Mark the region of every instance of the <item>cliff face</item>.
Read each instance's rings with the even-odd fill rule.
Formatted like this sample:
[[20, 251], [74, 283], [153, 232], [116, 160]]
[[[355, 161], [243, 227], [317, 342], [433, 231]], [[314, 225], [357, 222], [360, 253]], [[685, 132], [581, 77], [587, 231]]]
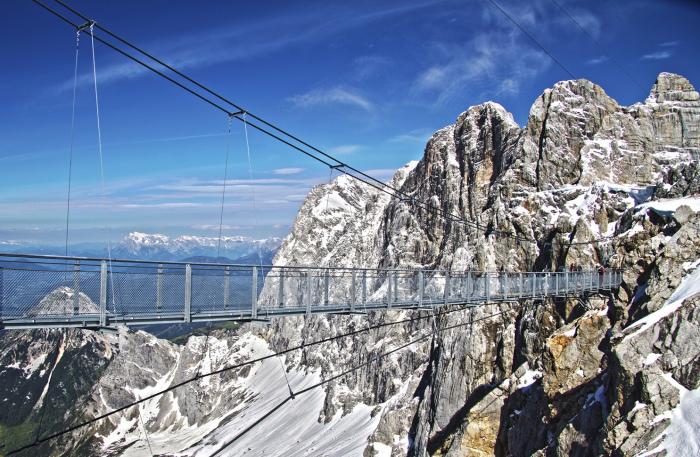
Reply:
[[[286, 377], [294, 390], [342, 372], [425, 333], [433, 324], [430, 318], [360, 333], [190, 384], [42, 448], [48, 456], [72, 448], [77, 455], [148, 455], [149, 445], [156, 454], [207, 455], [229, 443], [222, 455], [301, 455], [316, 451], [332, 455], [396, 456], [531, 455], [631, 455], [654, 449], [676, 456], [674, 438], [684, 426], [682, 411], [693, 410], [700, 395], [699, 316], [700, 269], [700, 99], [688, 80], [663, 72], [645, 102], [624, 108], [588, 80], [564, 81], [545, 91], [533, 104], [527, 125], [521, 129], [502, 106], [490, 102], [470, 108], [429, 140], [423, 159], [398, 170], [391, 185], [443, 211], [418, 207], [408, 199], [396, 199], [343, 176], [310, 192], [275, 259], [275, 265], [310, 265], [465, 269], [552, 270], [576, 263], [585, 267], [606, 263], [625, 270], [624, 284], [616, 294], [488, 306], [452, 312], [437, 318], [436, 327], [468, 323], [339, 377], [324, 388], [297, 398], [255, 427], [253, 434], [228, 442], [288, 395]], [[365, 326], [401, 320], [418, 312], [394, 311], [364, 315], [276, 319], [269, 327], [249, 327], [238, 333], [218, 331], [209, 338], [193, 337], [182, 347], [139, 332], [102, 335], [86, 332], [32, 334], [6, 333], [0, 339], [0, 398], [10, 398], [18, 416], [0, 416], [0, 434], [32, 429], [39, 422], [42, 398], [53, 398], [51, 413], [41, 420], [46, 433], [103, 413], [200, 372]], [[70, 395], [42, 395], [51, 375], [66, 381]], [[261, 300], [275, 300], [276, 282], [266, 281]], [[471, 222], [462, 224], [442, 214], [452, 214]], [[504, 233], [531, 241], [516, 241]], [[372, 287], [383, 287], [381, 278]]]
[[[323, 231], [324, 242], [333, 248], [334, 258], [369, 267], [421, 267], [528, 270], [557, 269], [573, 263], [589, 267], [605, 263], [626, 270], [625, 283], [616, 296], [590, 297], [589, 301], [555, 301], [500, 308], [504, 315], [444, 333], [417, 351], [430, 357], [427, 363], [414, 357], [373, 367], [328, 390], [326, 402], [331, 412], [364, 401], [383, 403], [382, 416], [364, 454], [380, 454], [390, 448], [393, 455], [597, 455], [601, 453], [627, 455], [657, 446], [680, 397], [674, 381], [691, 390], [699, 387], [697, 345], [688, 342], [698, 323], [692, 298], [644, 331], [624, 339], [625, 329], [648, 314], [663, 308], [682, 280], [695, 271], [700, 253], [697, 228], [700, 140], [700, 106], [697, 93], [684, 77], [661, 73], [646, 102], [622, 108], [599, 87], [587, 81], [564, 81], [545, 91], [533, 105], [527, 125], [521, 130], [503, 108], [493, 102], [473, 107], [458, 117], [455, 124], [436, 132], [427, 144], [424, 158], [401, 180], [401, 191], [482, 226], [481, 230], [411, 204], [410, 199], [386, 199], [370, 188], [355, 183], [348, 201], [376, 201], [370, 213], [336, 207], [328, 212], [314, 202], [334, 193], [333, 186], [319, 186], [302, 208], [291, 235], [285, 241], [276, 260], [279, 265], [293, 259], [321, 265], [330, 258], [298, 244], [312, 230], [317, 230], [332, 213], [341, 220], [363, 221], [362, 238], [343, 230]], [[369, 357], [378, 345], [397, 345], [417, 329], [401, 328], [380, 337], [360, 336], [350, 347], [333, 344], [290, 361], [291, 366], [315, 366], [329, 375], [355, 358]], [[356, 320], [315, 318], [304, 321], [280, 320], [267, 335], [274, 347], [281, 348], [308, 335], [334, 334], [336, 326], [359, 325]], [[496, 306], [446, 315], [443, 325], [476, 320], [495, 312]], [[514, 241], [500, 232], [517, 235], [535, 242]], [[399, 380], [403, 388], [387, 389], [385, 384]], [[380, 315], [374, 319], [399, 319], [401, 315]], [[358, 258], [357, 249], [370, 253]]]

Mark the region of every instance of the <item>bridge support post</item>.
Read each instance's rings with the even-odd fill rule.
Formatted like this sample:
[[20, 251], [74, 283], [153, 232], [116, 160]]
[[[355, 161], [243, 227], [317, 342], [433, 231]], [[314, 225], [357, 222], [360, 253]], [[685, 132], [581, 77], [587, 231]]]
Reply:
[[471, 299], [471, 293], [472, 295], [474, 289], [472, 281], [473, 281], [471, 271], [467, 271], [467, 277], [466, 290], [465, 297], [466, 301], [470, 301]]
[[162, 306], [162, 283], [163, 265], [159, 264], [157, 268], [156, 287], [156, 309], [158, 314], [160, 314]]
[[227, 310], [229, 304], [230, 286], [230, 267], [226, 265], [224, 272], [223, 296], [223, 306], [224, 310]]
[[4, 294], [4, 269], [1, 265], [0, 268], [0, 329], [2, 329], [3, 312]]
[[447, 305], [449, 300], [450, 292], [450, 272], [449, 270], [445, 272], [445, 276], [444, 297], [444, 305]]
[[356, 271], [354, 270], [352, 271], [351, 282], [351, 312], [353, 313], [355, 312], [356, 304]]
[[363, 307], [366, 307], [367, 291], [367, 271], [363, 269], [362, 276], [362, 303]]
[[192, 277], [192, 269], [190, 264], [187, 264], [185, 271], [185, 279], [184, 302], [184, 322], [191, 322], [191, 311]]
[[306, 273], [306, 281], [305, 279], [306, 285], [306, 314], [308, 317], [311, 313], [312, 295], [312, 288], [311, 281], [312, 273], [309, 269]]
[[532, 298], [534, 299], [536, 296], [537, 276], [538, 276], [537, 273], [532, 273], [531, 278], [532, 285], [531, 289], [532, 293]]
[[391, 308], [392, 306], [392, 272], [387, 270], [387, 308]]
[[569, 287], [569, 273], [567, 270], [565, 273], [565, 289], [568, 295]]
[[559, 296], [559, 273], [556, 272], [554, 273], [555, 277], [555, 296]]
[[258, 280], [257, 267], [253, 265], [252, 270], [252, 280], [251, 303], [251, 319], [257, 319], [257, 292], [258, 286], [257, 284]]
[[485, 272], [484, 274], [485, 288], [485, 294], [486, 302], [487, 304], [490, 300], [490, 277], [489, 272]]
[[283, 308], [284, 306], [284, 280], [285, 272], [283, 268], [280, 268], [279, 275], [278, 301], [278, 307]]
[[324, 276], [324, 305], [328, 305], [329, 303], [329, 292], [330, 274], [330, 270], [326, 268]]
[[80, 283], [80, 261], [76, 260], [74, 265], [73, 292], [73, 315], [79, 315], [79, 305]]
[[418, 290], [418, 302], [419, 308], [422, 308], [424, 299], [424, 282], [423, 271], [421, 270], [417, 272]]
[[394, 293], [394, 298], [393, 302], [395, 303], [399, 303], [399, 274], [396, 270], [393, 275], [394, 285], [393, 291]]
[[102, 259], [100, 269], [100, 290], [99, 297], [100, 327], [106, 327], [107, 323], [106, 315], [107, 297], [107, 282], [108, 278], [107, 273], [107, 262]]
[[523, 273], [521, 271], [519, 274], [519, 280], [518, 297], [521, 298], [523, 297], [524, 281]]

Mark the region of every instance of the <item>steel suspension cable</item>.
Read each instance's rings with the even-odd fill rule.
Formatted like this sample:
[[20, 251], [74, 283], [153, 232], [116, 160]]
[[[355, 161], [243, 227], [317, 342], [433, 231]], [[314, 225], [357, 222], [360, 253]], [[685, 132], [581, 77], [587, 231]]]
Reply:
[[[485, 233], [530, 243], [539, 244], [539, 240], [522, 237], [502, 230], [485, 226], [477, 222], [470, 221], [446, 211], [439, 207], [433, 207], [428, 203], [417, 200], [412, 196], [357, 169], [335, 158], [284, 130], [244, 109], [159, 59], [132, 44], [103, 27], [96, 25], [99, 29], [144, 55], [225, 103], [235, 107], [239, 110], [235, 113], [227, 109], [220, 104], [201, 94], [113, 44], [97, 36], [93, 38], [138, 64], [144, 67], [212, 106], [243, 122], [242, 114], [246, 114], [285, 136], [288, 140], [248, 120], [245, 121], [247, 125], [307, 156], [329, 167], [336, 168], [343, 173], [389, 195], [405, 200], [410, 201], [415, 205], [442, 214], [448, 220], [470, 226]], [[556, 62], [565, 69], [563, 65], [509, 15], [497, 4], [493, 0], [489, 0], [552, 58]], [[79, 27], [74, 22], [46, 5], [39, 0], [32, 1], [74, 27]], [[70, 11], [84, 19], [88, 18], [59, 0], [54, 0]], [[581, 245], [598, 243], [611, 237], [567, 244], [570, 245], [577, 244]], [[321, 157], [290, 141], [294, 141], [322, 155]], [[573, 77], [571, 73], [565, 70]]]
[[[247, 120], [247, 124], [264, 134], [329, 167], [339, 169], [342, 173], [359, 180], [372, 187], [393, 196], [397, 194], [416, 202], [412, 197], [385, 183], [355, 168], [336, 159], [328, 154], [269, 122], [244, 110], [237, 112], [231, 112], [219, 104], [200, 94], [157, 69], [99, 37], [93, 37], [112, 49], [128, 58], [216, 108], [241, 121], [245, 120], [240, 115], [245, 113], [289, 138], [321, 154], [336, 163], [331, 163], [302, 148], [254, 123]], [[169, 65], [103, 28], [102, 30], [168, 69], [223, 101], [239, 109], [241, 107], [207, 88]], [[74, 27], [79, 27], [69, 19], [49, 7], [38, 0], [31, 0]], [[449, 219], [484, 230], [479, 224], [453, 215], [447, 215]], [[55, 0], [70, 11], [84, 19], [88, 18], [74, 10], [59, 0]], [[511, 234], [492, 229], [491, 233], [513, 238]], [[420, 206], [430, 210], [429, 204], [425, 203]], [[440, 213], [446, 213], [440, 208], [432, 208]], [[533, 243], [537, 241], [522, 238], [522, 240]], [[367, 179], [361, 178], [352, 174], [348, 170]], [[386, 188], [392, 190], [387, 192]]]
[[[403, 350], [413, 345], [424, 341], [440, 332], [454, 329], [470, 325], [474, 322], [482, 321], [503, 315], [514, 310], [512, 307], [505, 310], [482, 317], [472, 322], [461, 323], [443, 327], [434, 328], [430, 331], [404, 344], [380, 354], [370, 357], [365, 361], [352, 366], [348, 369], [324, 379], [314, 384], [301, 389], [291, 394], [291, 386], [290, 389], [290, 395], [288, 396], [222, 446], [214, 451], [209, 457], [214, 457], [218, 455], [228, 447], [235, 442], [277, 411], [288, 402], [295, 399], [299, 395], [309, 392], [338, 379], [365, 367], [390, 355]], [[428, 363], [431, 359], [430, 353], [427, 358], [421, 363]]]
[[[370, 325], [360, 329], [353, 330], [334, 336], [323, 338], [286, 349], [239, 363], [226, 366], [195, 377], [189, 378], [161, 390], [96, 417], [82, 422], [40, 439], [34, 443], [20, 447], [7, 453], [6, 456], [13, 455], [82, 428], [112, 416], [137, 405], [153, 399], [203, 378], [213, 376], [256, 363], [300, 350], [349, 337], [382, 328], [419, 321], [432, 318], [433, 314], [431, 313], [399, 320]], [[464, 304], [437, 314], [441, 316], [471, 308], [471, 306]]]

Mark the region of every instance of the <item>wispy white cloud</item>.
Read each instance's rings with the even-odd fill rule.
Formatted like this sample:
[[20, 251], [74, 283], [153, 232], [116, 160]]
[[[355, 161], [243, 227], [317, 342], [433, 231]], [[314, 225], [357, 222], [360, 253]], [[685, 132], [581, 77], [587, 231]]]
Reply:
[[605, 55], [601, 55], [601, 56], [587, 60], [586, 63], [589, 65], [598, 65], [605, 62], [609, 60], [609, 57]]
[[340, 145], [329, 148], [328, 153], [341, 155], [346, 154], [351, 154], [358, 151], [362, 147], [357, 144], [349, 144], [345, 145]]
[[287, 168], [280, 168], [272, 170], [273, 174], [278, 175], [292, 175], [300, 173], [304, 171], [304, 169], [302, 168], [293, 167], [289, 167]]
[[356, 107], [368, 112], [374, 111], [374, 104], [354, 89], [340, 86], [330, 88], [326, 89], [319, 88], [312, 90], [306, 93], [292, 96], [288, 98], [288, 101], [299, 107], [306, 108], [339, 104]]
[[360, 81], [363, 81], [378, 76], [383, 70], [387, 68], [390, 63], [389, 59], [385, 57], [376, 55], [364, 55], [366, 56], [361, 56], [355, 59], [353, 63], [354, 69], [354, 78]]
[[223, 230], [240, 230], [244, 227], [240, 225], [222, 224], [223, 225], [215, 224], [195, 224], [190, 227], [195, 230], [208, 231], [217, 231], [221, 228]]
[[194, 208], [196, 207], [209, 206], [202, 203], [186, 202], [165, 202], [161, 203], [127, 203], [116, 205], [121, 208], [142, 209], [161, 209], [184, 208]]
[[437, 105], [442, 105], [458, 97], [473, 96], [482, 96], [482, 92], [493, 94], [514, 95], [518, 93], [523, 82], [529, 80], [549, 67], [550, 61], [544, 54], [523, 43], [515, 31], [505, 32], [501, 30], [494, 30], [480, 34], [464, 45], [440, 43], [435, 44], [435, 55], [442, 56], [442, 62], [434, 64], [417, 76], [413, 88], [414, 94], [433, 96]]
[[675, 47], [679, 45], [681, 41], [677, 40], [672, 40], [674, 41], [669, 41], [657, 44], [659, 45], [657, 46], [666, 47]]
[[396, 135], [392, 137], [387, 140], [388, 142], [397, 143], [415, 143], [426, 144], [433, 132], [430, 128], [421, 128], [419, 129], [414, 129], [407, 132]]
[[647, 54], [646, 54], [640, 57], [640, 60], [662, 60], [670, 58], [673, 54], [671, 51], [657, 51], [659, 52], [655, 52]]
[[[293, 15], [288, 14], [252, 21], [234, 26], [228, 25], [221, 27], [204, 27], [201, 32], [166, 37], [143, 47], [162, 58], [170, 64], [181, 70], [204, 67], [227, 62], [238, 61], [265, 54], [276, 52], [303, 43], [317, 41], [383, 20], [433, 6], [441, 1], [430, 0], [421, 2], [408, 2], [396, 7], [386, 7], [348, 15], [341, 6], [333, 5], [327, 8], [308, 11]], [[140, 77], [150, 71], [139, 65], [121, 58], [106, 66], [100, 65], [98, 54], [98, 79], [101, 84]], [[70, 79], [52, 88], [50, 92], [61, 93], [72, 89], [74, 80]], [[92, 75], [87, 74], [80, 77], [78, 82], [82, 85], [90, 83]]]
[[[600, 20], [597, 16], [590, 12], [582, 9], [578, 9], [570, 12], [571, 15], [578, 25], [585, 30], [585, 31], [596, 39], [600, 37], [602, 29], [602, 25]], [[570, 19], [566, 17], [561, 19], [563, 21]], [[570, 21], [565, 25], [573, 25]]]

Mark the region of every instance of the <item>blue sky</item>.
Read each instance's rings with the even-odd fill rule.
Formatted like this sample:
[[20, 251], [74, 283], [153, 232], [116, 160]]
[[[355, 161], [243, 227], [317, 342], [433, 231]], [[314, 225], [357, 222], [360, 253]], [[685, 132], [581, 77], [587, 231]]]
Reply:
[[[152, 52], [258, 114], [381, 179], [387, 179], [397, 167], [422, 155], [424, 143], [433, 131], [448, 124], [468, 107], [491, 99], [503, 104], [523, 126], [532, 102], [546, 87], [569, 77], [486, 0], [463, 1], [243, 2], [140, 1], [94, 2], [73, 0], [72, 5], [126, 38]], [[242, 125], [236, 122], [228, 136], [226, 116], [138, 67], [103, 46], [95, 44], [105, 165], [105, 195], [101, 194], [89, 38], [81, 36], [75, 139], [71, 243], [105, 240], [104, 226], [115, 240], [131, 230], [177, 234], [217, 235], [224, 159], [227, 142], [231, 153], [223, 233], [261, 236], [286, 234], [302, 199], [312, 186], [329, 180], [329, 170], [297, 153], [249, 131], [254, 177], [250, 181]], [[64, 233], [75, 37], [72, 29], [27, 0], [9, 0], [0, 19], [0, 57], [4, 63], [0, 76], [0, 240], [61, 244]], [[576, 76], [595, 81], [623, 105], [644, 100], [659, 71], [678, 72], [698, 84], [700, 73], [698, 54], [700, 6], [691, 1], [602, 1], [540, 0], [532, 2], [497, 1]], [[558, 6], [562, 5], [589, 32], [585, 35]]]

